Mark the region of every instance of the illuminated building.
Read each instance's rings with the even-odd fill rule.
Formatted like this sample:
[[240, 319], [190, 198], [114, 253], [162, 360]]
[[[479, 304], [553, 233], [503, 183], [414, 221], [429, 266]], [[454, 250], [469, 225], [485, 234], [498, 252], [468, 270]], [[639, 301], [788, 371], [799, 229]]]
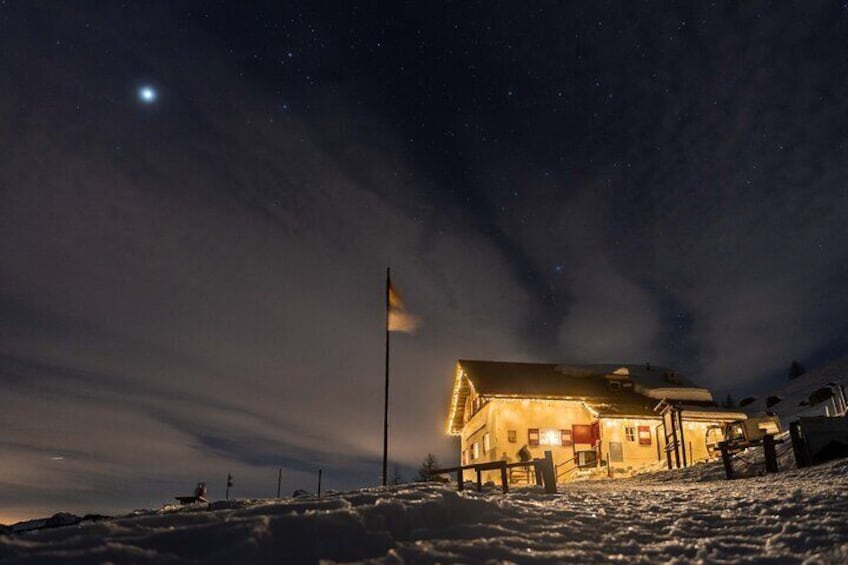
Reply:
[[[645, 365], [583, 365], [520, 363], [461, 360], [457, 362], [447, 433], [460, 437], [461, 464], [471, 464], [502, 460], [510, 462], [543, 456], [544, 451], [552, 450], [559, 481], [594, 472], [620, 477], [648, 467], [684, 466], [714, 457], [716, 444], [723, 438], [720, 428], [724, 423], [747, 418], [744, 413], [717, 407], [709, 390], [697, 386], [670, 369]], [[487, 479], [497, 480], [493, 472], [485, 474]], [[511, 478], [520, 481], [520, 474]]]

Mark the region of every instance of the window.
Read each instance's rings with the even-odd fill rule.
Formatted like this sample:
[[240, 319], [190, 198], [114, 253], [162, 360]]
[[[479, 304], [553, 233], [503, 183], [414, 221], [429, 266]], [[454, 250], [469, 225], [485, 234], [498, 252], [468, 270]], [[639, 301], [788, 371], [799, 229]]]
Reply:
[[472, 445], [472, 460], [475, 460], [479, 458], [480, 454], [480, 447], [479, 442], [474, 442]]
[[543, 446], [558, 446], [562, 445], [562, 437], [560, 429], [546, 428], [539, 431], [540, 436], [539, 444]]
[[508, 430], [508, 441], [511, 443], [516, 443], [517, 441], [517, 431], [515, 430]]
[[463, 466], [468, 464], [468, 454], [467, 450], [462, 450], [461, 455], [461, 465], [463, 465]]
[[635, 428], [632, 426], [625, 426], [625, 437], [628, 442], [634, 442], [635, 440]]
[[650, 446], [652, 443], [652, 438], [650, 426], [639, 426], [638, 431], [639, 445], [646, 446]]
[[576, 453], [577, 457], [577, 463], [578, 467], [593, 467], [597, 466], [597, 453], [594, 451], [579, 451]]
[[483, 436], [483, 453], [487, 453], [491, 450], [491, 446], [490, 435], [491, 434], [487, 433]]
[[530, 446], [568, 446], [573, 445], [571, 430], [552, 428], [546, 428], [542, 429], [528, 429], [528, 442]]

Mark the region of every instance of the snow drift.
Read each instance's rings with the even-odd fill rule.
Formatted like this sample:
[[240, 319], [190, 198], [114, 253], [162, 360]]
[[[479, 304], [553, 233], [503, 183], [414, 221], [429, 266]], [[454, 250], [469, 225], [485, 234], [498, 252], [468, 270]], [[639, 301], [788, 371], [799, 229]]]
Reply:
[[490, 561], [587, 563], [614, 560], [632, 563], [687, 562], [735, 563], [749, 561], [829, 563], [848, 563], [848, 458], [821, 466], [735, 481], [721, 480], [715, 463], [627, 479], [584, 481], [561, 486], [558, 495], [546, 495], [536, 488], [519, 489], [505, 496], [496, 491], [459, 493], [448, 486], [432, 483], [360, 490], [323, 497], [213, 502], [211, 510], [164, 508], [115, 519], [17, 535], [0, 535], [0, 562], [14, 564], [117, 562], [126, 563], [297, 563], [361, 561], [371, 563], [485, 562]]

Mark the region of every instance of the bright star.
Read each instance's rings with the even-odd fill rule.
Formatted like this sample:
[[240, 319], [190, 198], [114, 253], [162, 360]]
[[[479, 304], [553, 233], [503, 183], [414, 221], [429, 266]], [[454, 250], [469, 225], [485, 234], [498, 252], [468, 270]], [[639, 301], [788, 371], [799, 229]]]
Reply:
[[150, 104], [155, 101], [158, 95], [157, 91], [153, 87], [149, 86], [141, 86], [138, 91], [138, 97], [140, 101], [146, 104]]

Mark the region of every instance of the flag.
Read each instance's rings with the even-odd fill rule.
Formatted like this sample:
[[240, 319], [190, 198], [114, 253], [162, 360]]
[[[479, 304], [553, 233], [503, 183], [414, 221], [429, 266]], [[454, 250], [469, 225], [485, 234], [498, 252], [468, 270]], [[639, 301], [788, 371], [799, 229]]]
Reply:
[[414, 333], [420, 322], [418, 317], [407, 312], [404, 306], [399, 294], [389, 280], [388, 289], [388, 330], [410, 333]]

